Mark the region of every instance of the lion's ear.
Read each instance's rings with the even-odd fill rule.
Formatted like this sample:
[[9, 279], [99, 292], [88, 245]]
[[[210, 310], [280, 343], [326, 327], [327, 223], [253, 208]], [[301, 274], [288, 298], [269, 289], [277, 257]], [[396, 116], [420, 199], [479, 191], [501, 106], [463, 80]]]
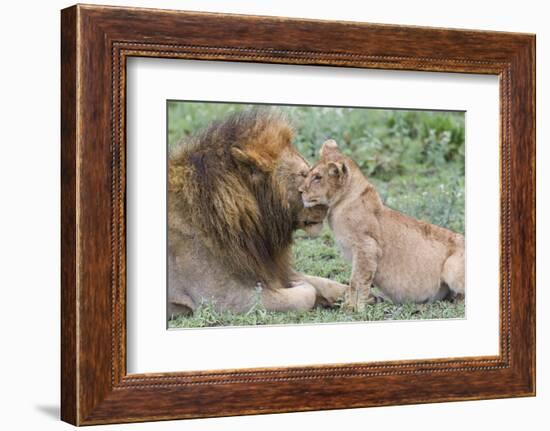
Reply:
[[340, 154], [338, 146], [335, 140], [331, 139], [324, 141], [320, 150], [320, 156], [321, 158], [325, 158], [330, 155], [335, 154]]
[[341, 162], [331, 162], [327, 165], [329, 177], [330, 176], [340, 179], [344, 177], [348, 172], [348, 169], [345, 163]]
[[232, 156], [235, 160], [248, 166], [257, 168], [265, 172], [269, 170], [269, 161], [260, 155], [253, 151], [245, 151], [238, 147], [235, 146], [231, 148], [230, 152]]

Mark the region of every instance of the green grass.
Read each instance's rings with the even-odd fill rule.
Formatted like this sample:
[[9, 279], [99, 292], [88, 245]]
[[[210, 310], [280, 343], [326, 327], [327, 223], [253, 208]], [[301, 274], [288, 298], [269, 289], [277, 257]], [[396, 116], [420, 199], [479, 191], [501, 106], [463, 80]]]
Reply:
[[363, 312], [351, 312], [337, 307], [332, 309], [318, 308], [308, 311], [272, 312], [268, 311], [260, 304], [253, 306], [247, 313], [235, 314], [227, 311], [221, 312], [215, 310], [213, 304], [207, 303], [200, 306], [192, 316], [180, 315], [168, 321], [169, 328], [195, 328], [229, 326], [248, 326], [294, 324], [332, 323], [337, 322], [351, 322], [397, 320], [414, 320], [463, 318], [465, 314], [465, 305], [463, 300], [453, 302], [441, 301], [430, 304], [414, 304], [410, 303], [399, 305], [394, 304], [389, 301], [366, 307]]
[[[317, 159], [320, 145], [329, 137], [335, 139], [344, 153], [353, 158], [377, 189], [386, 205], [422, 220], [464, 233], [465, 186], [464, 177], [464, 113], [339, 108], [279, 107], [286, 113], [296, 129], [295, 146], [311, 163]], [[397, 305], [388, 301], [370, 306], [362, 313], [348, 311], [338, 307], [331, 309], [317, 309], [307, 312], [267, 312], [258, 302], [248, 313], [234, 314], [227, 312], [216, 312], [212, 304], [202, 304], [193, 316], [180, 316], [169, 321], [170, 328], [222, 326], [267, 325], [363, 321], [461, 318], [465, 316], [464, 301]], [[329, 229], [325, 227], [318, 238], [309, 238], [304, 232], [296, 231], [293, 249], [294, 267], [300, 272], [325, 277], [348, 285], [351, 267], [343, 260]], [[204, 127], [212, 120], [233, 111], [246, 108], [247, 105], [169, 102], [169, 144], [171, 145]]]

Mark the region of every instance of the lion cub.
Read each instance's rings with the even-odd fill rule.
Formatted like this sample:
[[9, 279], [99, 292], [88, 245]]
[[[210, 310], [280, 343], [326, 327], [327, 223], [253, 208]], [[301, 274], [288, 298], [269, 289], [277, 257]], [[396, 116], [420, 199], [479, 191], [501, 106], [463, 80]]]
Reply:
[[305, 208], [321, 204], [329, 207], [327, 218], [336, 240], [343, 252], [345, 258], [353, 264], [350, 286], [345, 296], [344, 305], [355, 310], [364, 309], [365, 304], [373, 302], [375, 298], [369, 295], [371, 285], [375, 285], [396, 303], [411, 301], [419, 303], [464, 296], [464, 237], [447, 229], [415, 219], [385, 206], [372, 184], [366, 179], [355, 162], [341, 153], [335, 141], [329, 140], [322, 145], [319, 162], [311, 168], [300, 190]]

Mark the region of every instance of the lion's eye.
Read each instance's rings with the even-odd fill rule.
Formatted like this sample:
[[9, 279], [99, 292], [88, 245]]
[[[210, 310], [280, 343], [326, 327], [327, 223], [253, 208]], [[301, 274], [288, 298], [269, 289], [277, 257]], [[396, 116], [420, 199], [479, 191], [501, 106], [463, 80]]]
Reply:
[[313, 180], [318, 181], [322, 179], [322, 176], [318, 174], [316, 174], [313, 176]]
[[304, 178], [308, 177], [307, 176], [307, 172], [305, 171], [303, 171], [299, 174]]

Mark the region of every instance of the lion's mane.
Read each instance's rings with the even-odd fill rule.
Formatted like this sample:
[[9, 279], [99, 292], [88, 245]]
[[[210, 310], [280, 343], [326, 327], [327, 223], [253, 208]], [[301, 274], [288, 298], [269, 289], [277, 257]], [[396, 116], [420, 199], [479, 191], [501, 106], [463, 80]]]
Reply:
[[169, 227], [176, 230], [183, 221], [200, 232], [211, 252], [220, 258], [231, 273], [255, 278], [259, 281], [277, 280], [287, 282], [290, 269], [290, 247], [297, 214], [300, 208], [290, 202], [285, 189], [274, 173], [282, 153], [291, 146], [293, 130], [279, 111], [264, 109], [254, 109], [234, 114], [222, 121], [212, 123], [203, 133], [182, 143], [170, 158], [168, 179], [169, 205]]

